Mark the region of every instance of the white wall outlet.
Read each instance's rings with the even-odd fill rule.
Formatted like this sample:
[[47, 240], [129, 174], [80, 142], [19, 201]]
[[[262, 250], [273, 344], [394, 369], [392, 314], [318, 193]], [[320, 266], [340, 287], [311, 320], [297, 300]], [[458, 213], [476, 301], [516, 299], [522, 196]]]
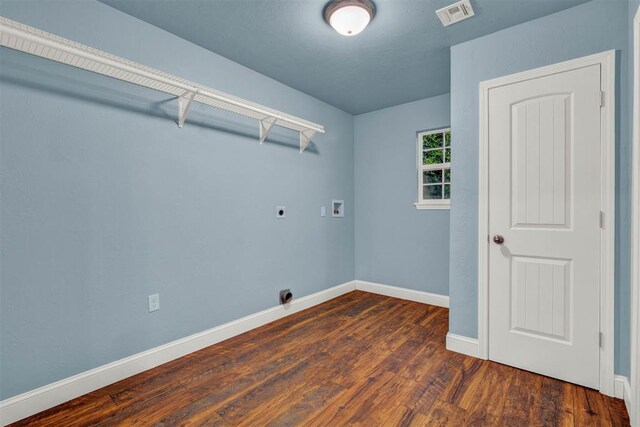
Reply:
[[159, 310], [160, 308], [159, 294], [152, 294], [154, 295], [149, 295], [148, 298], [149, 312], [153, 312]]
[[286, 206], [276, 206], [276, 218], [281, 219], [286, 218]]
[[325, 217], [326, 215], [326, 208], [323, 206], [322, 206], [320, 211], [320, 215], [321, 217]]

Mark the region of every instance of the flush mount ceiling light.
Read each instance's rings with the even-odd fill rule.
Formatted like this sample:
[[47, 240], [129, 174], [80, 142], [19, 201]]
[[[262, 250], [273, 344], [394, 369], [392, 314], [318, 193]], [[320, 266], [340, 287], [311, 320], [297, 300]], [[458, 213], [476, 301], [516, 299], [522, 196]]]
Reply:
[[375, 7], [371, 0], [334, 0], [327, 5], [324, 12], [324, 18], [337, 32], [345, 36], [353, 36], [362, 32], [373, 18], [375, 14]]

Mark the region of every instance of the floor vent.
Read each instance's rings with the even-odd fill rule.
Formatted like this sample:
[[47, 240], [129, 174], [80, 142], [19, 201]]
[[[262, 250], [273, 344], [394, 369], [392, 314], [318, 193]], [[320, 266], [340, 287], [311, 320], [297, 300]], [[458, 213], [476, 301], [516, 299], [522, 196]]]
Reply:
[[435, 12], [445, 27], [471, 17], [475, 14], [470, 2], [470, 0], [463, 0], [453, 4], [440, 9]]

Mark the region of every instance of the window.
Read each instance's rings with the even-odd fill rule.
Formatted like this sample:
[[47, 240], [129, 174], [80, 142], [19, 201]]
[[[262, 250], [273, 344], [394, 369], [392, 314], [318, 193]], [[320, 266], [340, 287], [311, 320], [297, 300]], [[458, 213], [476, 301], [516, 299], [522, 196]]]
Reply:
[[447, 128], [437, 130], [422, 132], [418, 134], [418, 201], [415, 206], [419, 209], [448, 209], [450, 205], [451, 181], [451, 170], [450, 166], [451, 158], [451, 130]]

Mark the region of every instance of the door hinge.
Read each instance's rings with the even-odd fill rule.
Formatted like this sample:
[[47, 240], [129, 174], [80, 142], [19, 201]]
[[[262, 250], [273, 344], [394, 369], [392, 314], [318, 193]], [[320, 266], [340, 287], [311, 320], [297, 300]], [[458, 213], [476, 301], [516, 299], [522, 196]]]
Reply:
[[601, 331], [599, 334], [599, 347], [602, 348], [603, 346], [603, 335]]
[[600, 106], [601, 108], [605, 106], [606, 97], [606, 93], [603, 91], [601, 91], [600, 94]]
[[600, 211], [599, 216], [599, 224], [601, 229], [603, 229], [605, 228], [604, 213], [605, 212]]

